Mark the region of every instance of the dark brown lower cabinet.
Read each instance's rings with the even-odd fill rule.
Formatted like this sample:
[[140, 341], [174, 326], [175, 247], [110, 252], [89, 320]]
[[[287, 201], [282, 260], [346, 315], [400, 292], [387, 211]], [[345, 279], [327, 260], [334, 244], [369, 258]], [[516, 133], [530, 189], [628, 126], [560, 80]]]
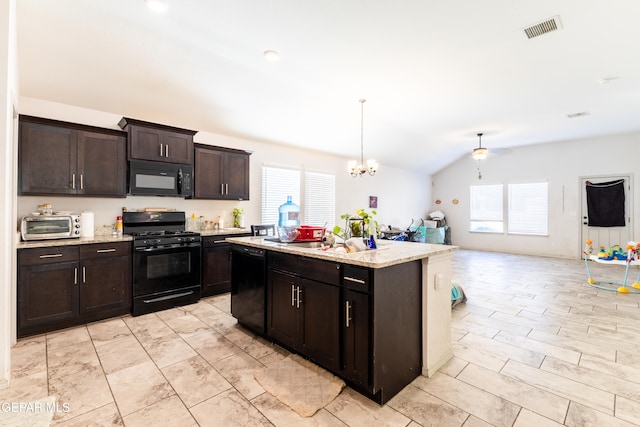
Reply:
[[131, 244], [126, 242], [93, 244], [24, 249], [18, 250], [18, 337], [42, 333], [128, 313], [131, 306]]
[[370, 358], [371, 351], [369, 334], [370, 328], [370, 303], [371, 299], [369, 294], [355, 291], [350, 289], [344, 289], [344, 295], [343, 348], [343, 376], [361, 387], [366, 388], [370, 388], [370, 371], [371, 367]]
[[322, 366], [336, 373], [340, 370], [340, 266], [336, 263], [310, 259], [289, 255], [269, 252], [267, 258], [268, 267], [267, 274], [267, 334], [283, 345], [305, 356]]
[[250, 233], [246, 233], [236, 233], [227, 235], [209, 236], [204, 236], [202, 242], [202, 297], [217, 295], [231, 291], [231, 245], [224, 240], [228, 237], [250, 236]]

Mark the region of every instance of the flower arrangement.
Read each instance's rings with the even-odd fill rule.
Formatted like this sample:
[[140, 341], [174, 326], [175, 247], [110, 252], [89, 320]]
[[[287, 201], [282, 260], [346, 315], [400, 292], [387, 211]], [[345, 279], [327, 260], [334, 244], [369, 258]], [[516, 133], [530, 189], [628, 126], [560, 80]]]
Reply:
[[344, 229], [336, 225], [333, 230], [334, 234], [346, 240], [351, 237], [365, 237], [368, 235], [372, 234], [377, 237], [379, 230], [379, 226], [378, 222], [373, 216], [377, 214], [376, 210], [372, 210], [370, 214], [363, 209], [357, 209], [354, 215], [347, 213], [340, 216], [341, 219], [345, 220], [345, 225]]

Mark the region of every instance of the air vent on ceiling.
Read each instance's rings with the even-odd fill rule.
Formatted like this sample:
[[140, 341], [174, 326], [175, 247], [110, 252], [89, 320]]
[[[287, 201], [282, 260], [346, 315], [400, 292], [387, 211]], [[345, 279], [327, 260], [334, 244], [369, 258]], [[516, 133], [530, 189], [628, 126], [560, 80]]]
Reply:
[[523, 29], [526, 35], [529, 39], [543, 35], [547, 33], [555, 31], [562, 28], [560, 17], [556, 15], [556, 16], [544, 21], [528, 27]]
[[567, 115], [568, 118], [575, 118], [579, 117], [588, 116], [590, 113], [588, 111], [585, 111], [581, 112], [570, 114]]

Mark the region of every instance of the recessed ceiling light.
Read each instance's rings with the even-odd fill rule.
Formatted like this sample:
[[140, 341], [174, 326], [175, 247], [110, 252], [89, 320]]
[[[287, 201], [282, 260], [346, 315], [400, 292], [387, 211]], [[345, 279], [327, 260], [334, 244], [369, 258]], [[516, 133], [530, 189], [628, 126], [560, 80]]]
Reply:
[[268, 60], [273, 61], [277, 60], [279, 58], [279, 54], [277, 51], [273, 50], [267, 50], [263, 52], [264, 57]]
[[145, 5], [146, 3], [147, 7], [156, 12], [165, 12], [168, 8], [168, 4], [167, 0], [145, 0]]

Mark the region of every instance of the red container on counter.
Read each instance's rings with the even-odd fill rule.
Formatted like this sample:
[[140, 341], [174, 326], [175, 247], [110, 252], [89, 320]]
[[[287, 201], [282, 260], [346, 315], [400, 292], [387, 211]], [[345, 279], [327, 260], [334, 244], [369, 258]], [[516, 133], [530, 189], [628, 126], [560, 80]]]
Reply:
[[295, 241], [320, 241], [324, 235], [326, 229], [322, 227], [318, 227], [302, 225], [298, 227], [298, 236]]

